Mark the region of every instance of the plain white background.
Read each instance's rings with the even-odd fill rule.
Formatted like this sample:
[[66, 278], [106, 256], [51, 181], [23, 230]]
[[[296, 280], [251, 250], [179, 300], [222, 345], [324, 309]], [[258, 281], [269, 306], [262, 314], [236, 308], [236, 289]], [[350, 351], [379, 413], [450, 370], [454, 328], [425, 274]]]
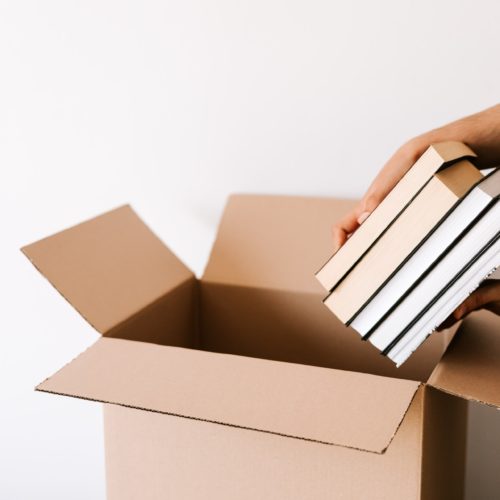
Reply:
[[[100, 405], [34, 393], [33, 387], [95, 340], [97, 335], [32, 268], [18, 250], [21, 245], [128, 201], [198, 274], [202, 272], [227, 194], [234, 191], [359, 197], [390, 154], [409, 137], [499, 101], [500, 5], [499, 1], [295, 1], [269, 0], [208, 2], [192, 0], [142, 1], [0, 1], [0, 177], [2, 342], [0, 349], [0, 499], [99, 499], [104, 497], [104, 470]], [[500, 415], [491, 408], [479, 407], [473, 410], [468, 478], [468, 499], [495, 498], [493, 486], [500, 487], [495, 471], [500, 468]]]

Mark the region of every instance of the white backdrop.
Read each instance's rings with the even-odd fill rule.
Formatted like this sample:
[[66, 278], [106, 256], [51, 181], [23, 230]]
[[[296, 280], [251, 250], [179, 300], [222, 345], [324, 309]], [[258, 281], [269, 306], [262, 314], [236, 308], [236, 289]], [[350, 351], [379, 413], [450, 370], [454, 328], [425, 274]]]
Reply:
[[[0, 499], [97, 499], [105, 497], [101, 417], [99, 405], [33, 393], [33, 386], [93, 342], [97, 334], [40, 278], [18, 250], [19, 246], [128, 201], [198, 274], [202, 272], [226, 196], [231, 192], [258, 192], [359, 197], [392, 151], [410, 136], [495, 103], [499, 100], [500, 6], [499, 1], [344, 1], [222, 0], [110, 1], [46, 1], [0, 0], [0, 177], [2, 343], [0, 349]], [[500, 414], [484, 406], [473, 411], [471, 424], [476, 444], [470, 446], [468, 499], [491, 499], [500, 486], [495, 470], [500, 468]], [[485, 434], [482, 421], [497, 429]]]

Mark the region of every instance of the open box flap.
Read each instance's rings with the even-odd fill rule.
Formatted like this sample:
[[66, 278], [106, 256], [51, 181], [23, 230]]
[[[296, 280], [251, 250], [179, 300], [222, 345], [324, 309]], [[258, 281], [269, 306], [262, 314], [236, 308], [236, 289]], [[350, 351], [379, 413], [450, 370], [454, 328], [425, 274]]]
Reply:
[[96, 330], [105, 333], [192, 276], [192, 272], [165, 246], [128, 205], [123, 206], [22, 248], [22, 250], [35, 266]]
[[325, 198], [271, 195], [257, 195], [240, 194], [230, 196], [225, 209], [204, 275], [202, 280], [232, 284], [325, 294], [314, 275], [319, 263], [323, 262], [330, 255], [333, 248], [331, 233], [331, 225], [355, 205], [356, 201]]
[[379, 453], [385, 451], [401, 422], [419, 386], [418, 382], [288, 363], [103, 337], [78, 357], [40, 385], [37, 390], [217, 423]]
[[484, 310], [472, 313], [463, 322], [443, 357], [429, 379], [428, 384], [436, 388], [456, 395], [466, 399], [480, 402], [500, 408], [500, 318], [492, 313]]

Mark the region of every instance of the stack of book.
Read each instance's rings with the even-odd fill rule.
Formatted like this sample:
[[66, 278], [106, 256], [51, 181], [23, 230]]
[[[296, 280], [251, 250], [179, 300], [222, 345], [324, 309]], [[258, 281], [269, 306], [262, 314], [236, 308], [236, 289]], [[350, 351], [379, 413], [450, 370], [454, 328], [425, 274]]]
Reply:
[[468, 296], [500, 263], [500, 169], [494, 169], [484, 176], [469, 160], [476, 155], [462, 143], [448, 142], [432, 145], [402, 178], [380, 204], [315, 275], [329, 293], [323, 303], [345, 324], [350, 326], [392, 360], [400, 366], [418, 347]]

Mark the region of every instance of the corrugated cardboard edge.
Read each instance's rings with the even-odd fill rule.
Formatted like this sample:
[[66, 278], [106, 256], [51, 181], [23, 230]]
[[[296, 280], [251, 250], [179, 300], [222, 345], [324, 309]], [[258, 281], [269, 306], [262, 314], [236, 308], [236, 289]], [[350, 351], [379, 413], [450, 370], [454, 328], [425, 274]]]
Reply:
[[[23, 245], [20, 250], [39, 273], [51, 286], [94, 330], [103, 335], [117, 330], [127, 323], [156, 305], [167, 297], [169, 293], [175, 290], [190, 280], [196, 280], [196, 277], [192, 270], [169, 248], [165, 244], [151, 228], [139, 215], [129, 203], [125, 203], [120, 205], [105, 212], [85, 219], [79, 223], [71, 225], [52, 234], [29, 244]], [[159, 242], [165, 247], [168, 251], [190, 274], [182, 281], [178, 283], [172, 288], [154, 299], [143, 307], [133, 311], [130, 315], [107, 330], [98, 328], [90, 318], [81, 309], [77, 304], [69, 299], [54, 283], [51, 279], [41, 268], [27, 249], [39, 243], [57, 236], [61, 233], [72, 230], [108, 215], [126, 209], [130, 210], [140, 222], [154, 237]]]
[[[104, 401], [97, 399], [88, 398], [74, 394], [66, 394], [42, 389], [39, 385], [36, 389], [41, 392], [47, 392], [55, 394], [65, 395], [80, 399], [95, 401], [100, 401], [104, 403], [127, 407], [140, 410], [175, 416], [225, 425], [232, 427], [245, 429], [274, 434], [287, 437], [336, 446], [339, 446], [372, 453], [380, 454], [385, 452], [396, 434], [421, 384], [418, 384], [415, 388], [413, 395], [409, 394], [410, 400], [404, 412], [402, 412], [399, 422], [387, 443], [384, 447], [379, 450], [370, 450], [354, 446], [307, 438], [307, 437], [293, 435], [262, 429], [241, 426], [227, 422], [222, 422], [214, 420], [208, 420], [193, 416], [170, 413], [167, 411], [158, 411], [150, 408], [146, 408], [108, 401]], [[81, 313], [58, 289], [58, 293], [68, 302], [81, 314]], [[37, 266], [25, 252], [23, 246], [22, 251], [39, 271]], [[131, 208], [130, 205], [122, 205], [114, 210], [127, 207]], [[133, 318], [135, 314], [139, 314], [145, 309], [141, 309], [131, 316]], [[95, 328], [89, 320], [82, 315], [89, 324]], [[124, 319], [125, 322], [131, 318]], [[50, 279], [46, 278], [51, 284]]]
[[[51, 376], [46, 378], [35, 387], [35, 391], [82, 400], [106, 404], [159, 414], [221, 425], [238, 429], [260, 432], [313, 443], [350, 449], [367, 453], [372, 453], [376, 455], [383, 455], [389, 447], [401, 426], [418, 392], [424, 389], [424, 383], [417, 383], [414, 392], [397, 425], [385, 446], [379, 450], [370, 450], [365, 448], [314, 439], [303, 436], [294, 435], [273, 431], [251, 427], [244, 426], [228, 422], [206, 419], [190, 415], [186, 415], [128, 404], [119, 402], [82, 396], [77, 394], [53, 391], [42, 388], [43, 384], [89, 350], [95, 344], [91, 344], [84, 350], [67, 363]], [[275, 363], [287, 363], [277, 361]]]
[[[459, 390], [452, 390], [446, 387], [446, 382], [438, 382], [440, 372], [444, 369], [442, 363], [446, 363], [446, 357], [450, 350], [453, 350], [456, 343], [460, 342], [460, 336], [465, 335], [481, 335], [481, 332], [473, 332], [467, 331], [472, 323], [480, 323], [483, 316], [494, 315], [490, 312], [485, 310], [479, 310], [471, 312], [471, 315], [458, 322], [453, 328], [456, 328], [452, 339], [442, 357], [440, 361], [436, 366], [428, 380], [427, 385], [444, 393], [449, 394], [462, 399], [473, 402], [478, 403], [500, 410], [499, 404], [492, 403], [467, 393], [463, 388]], [[495, 332], [495, 335], [499, 334], [500, 332]]]
[[103, 334], [90, 320], [88, 317], [81, 312], [82, 311], [70, 301], [52, 282], [42, 271], [34, 261], [25, 250], [28, 245], [26, 245], [22, 247], [21, 246], [20, 250], [30, 262], [37, 271], [64, 300], [68, 304], [98, 333]]
[[416, 388], [414, 393], [406, 409], [402, 415], [401, 419], [399, 423], [395, 429], [388, 443], [382, 451], [381, 454], [385, 453], [389, 447], [401, 426], [408, 412], [416, 397], [418, 392], [424, 390], [425, 384], [421, 383], [419, 383]]
[[402, 424], [407, 413], [416, 396], [418, 390], [423, 388], [423, 384], [420, 384], [417, 388], [399, 423], [386, 446], [379, 451], [375, 451], [347, 445], [324, 441], [317, 440], [301, 436], [292, 435], [271, 431], [238, 425], [232, 423], [205, 419], [198, 417], [151, 409], [147, 408], [108, 401], [104, 401], [72, 394], [58, 393], [58, 392], [41, 389], [39, 387], [43, 382], [35, 388], [35, 391], [62, 396], [69, 397], [80, 400], [113, 405], [143, 411], [181, 418], [186, 418], [192, 420], [226, 426], [232, 428], [264, 433], [313, 443], [350, 449], [367, 453], [372, 453], [376, 455], [383, 455], [389, 447]]
[[471, 402], [478, 403], [491, 407], [498, 411], [500, 411], [500, 407], [493, 404], [470, 396], [459, 394], [438, 386], [433, 385], [429, 385], [429, 387], [431, 387], [442, 392]]

